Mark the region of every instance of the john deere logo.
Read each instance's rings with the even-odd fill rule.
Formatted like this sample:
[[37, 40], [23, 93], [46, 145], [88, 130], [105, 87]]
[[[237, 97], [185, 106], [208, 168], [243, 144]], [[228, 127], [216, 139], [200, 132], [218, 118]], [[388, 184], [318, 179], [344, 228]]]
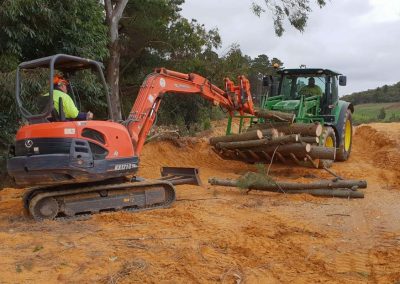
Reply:
[[33, 144], [33, 141], [31, 140], [26, 140], [25, 143], [26, 148], [31, 148]]

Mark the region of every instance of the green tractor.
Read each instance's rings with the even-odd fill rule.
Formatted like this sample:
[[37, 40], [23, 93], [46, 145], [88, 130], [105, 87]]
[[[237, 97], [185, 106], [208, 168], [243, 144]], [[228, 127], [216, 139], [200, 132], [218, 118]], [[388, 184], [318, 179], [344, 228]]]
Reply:
[[[352, 141], [352, 115], [354, 108], [351, 103], [339, 100], [338, 89], [338, 85], [342, 86], [346, 86], [346, 77], [336, 72], [327, 69], [313, 68], [301, 68], [299, 69], [282, 69], [277, 72], [278, 76], [269, 76], [263, 78], [263, 85], [268, 88], [267, 95], [261, 96], [260, 109], [295, 114], [295, 123], [320, 123], [323, 127], [323, 131], [319, 138], [319, 145], [327, 147], [336, 147], [336, 161], [344, 161], [348, 159], [351, 153]], [[239, 133], [247, 129], [244, 122], [250, 122], [250, 126], [257, 124], [268, 122], [264, 119], [251, 116], [234, 116], [240, 119], [239, 128]], [[232, 134], [232, 117], [228, 122], [227, 135]]]

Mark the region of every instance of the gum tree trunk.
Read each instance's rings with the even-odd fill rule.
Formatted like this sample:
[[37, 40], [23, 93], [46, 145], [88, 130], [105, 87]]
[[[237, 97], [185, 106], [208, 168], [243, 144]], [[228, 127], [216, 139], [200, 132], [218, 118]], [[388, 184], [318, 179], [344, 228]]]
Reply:
[[107, 82], [110, 88], [111, 98], [111, 105], [112, 117], [117, 120], [122, 120], [120, 97], [119, 96], [119, 78], [120, 56], [119, 36], [118, 29], [118, 25], [128, 0], [120, 0], [115, 4], [110, 0], [105, 0], [104, 3], [106, 14], [106, 20], [109, 30], [109, 36], [110, 40], [109, 45], [109, 57], [107, 61], [107, 65], [106, 76]]

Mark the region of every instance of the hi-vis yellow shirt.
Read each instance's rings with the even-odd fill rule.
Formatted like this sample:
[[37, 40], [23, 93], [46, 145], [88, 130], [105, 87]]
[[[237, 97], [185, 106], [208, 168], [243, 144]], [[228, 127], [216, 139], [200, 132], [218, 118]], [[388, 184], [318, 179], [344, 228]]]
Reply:
[[320, 87], [316, 85], [312, 86], [305, 85], [300, 91], [300, 95], [313, 96], [322, 96], [322, 91]]
[[[65, 118], [69, 118], [73, 119], [77, 117], [79, 113], [79, 112], [74, 103], [71, 97], [67, 94], [61, 91], [57, 90], [53, 90], [53, 99], [54, 107], [59, 114], [59, 98], [62, 98], [63, 107], [64, 115], [65, 113]], [[49, 93], [48, 93], [43, 96], [49, 96]]]

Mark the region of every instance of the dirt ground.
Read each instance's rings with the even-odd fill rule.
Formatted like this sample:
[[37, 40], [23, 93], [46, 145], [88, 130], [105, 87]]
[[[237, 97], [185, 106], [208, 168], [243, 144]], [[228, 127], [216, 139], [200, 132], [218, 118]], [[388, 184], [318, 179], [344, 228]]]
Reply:
[[[200, 168], [203, 186], [177, 186], [177, 201], [171, 208], [137, 213], [120, 212], [99, 214], [85, 221], [48, 221], [37, 223], [24, 215], [21, 200], [23, 190], [7, 189], [0, 191], [0, 283], [175, 283], [206, 283], [211, 282], [234, 283], [366, 283], [400, 283], [400, 123], [363, 125], [356, 127], [352, 156], [348, 162], [335, 164], [331, 169], [346, 178], [366, 179], [368, 183], [364, 199], [353, 200], [315, 197], [308, 195], [291, 195], [252, 192], [246, 195], [236, 189], [225, 187], [213, 187], [207, 184], [208, 177], [235, 177], [248, 171], [256, 171], [254, 166], [235, 161], [224, 161], [213, 153], [203, 137], [180, 148], [168, 142], [153, 142], [146, 145], [141, 160], [140, 176], [158, 178], [160, 166], [194, 166]], [[273, 165], [270, 173], [280, 179], [309, 182], [313, 175], [319, 178], [330, 178], [329, 174], [319, 170]], [[223, 125], [217, 125], [213, 133], [224, 134]]]

